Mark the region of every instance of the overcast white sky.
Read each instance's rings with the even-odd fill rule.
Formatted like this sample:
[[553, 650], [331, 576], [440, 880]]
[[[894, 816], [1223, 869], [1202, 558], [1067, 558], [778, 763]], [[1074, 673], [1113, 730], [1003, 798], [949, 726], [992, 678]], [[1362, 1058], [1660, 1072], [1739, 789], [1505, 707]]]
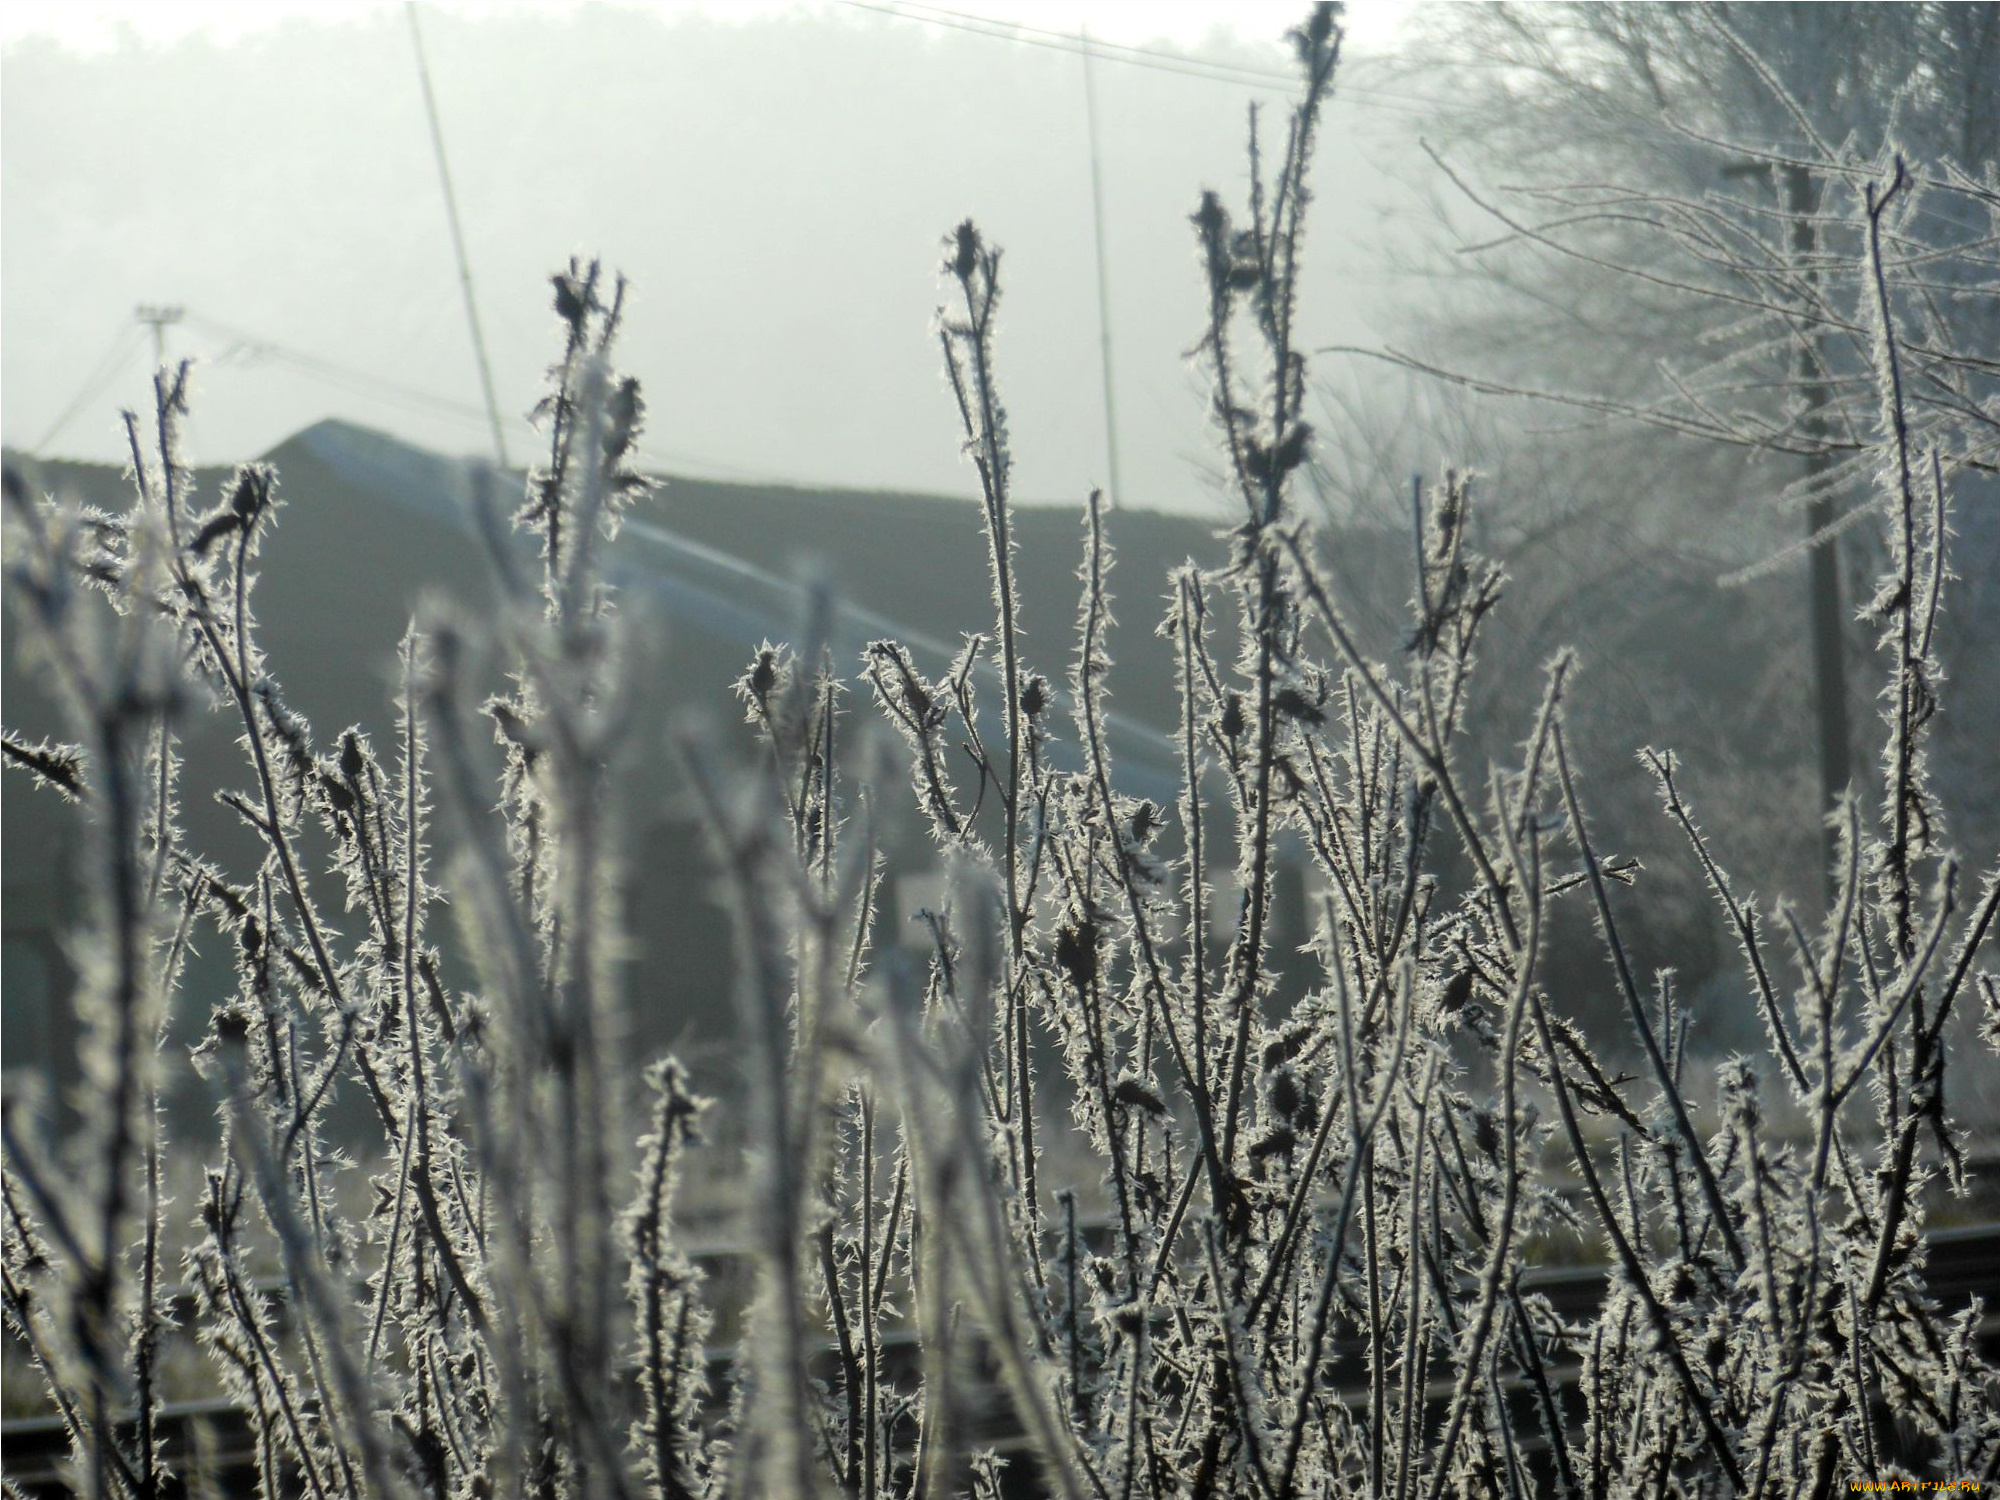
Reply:
[[[204, 33], [226, 41], [272, 28], [291, 18], [342, 20], [400, 8], [404, 0], [122, 0], [0, 0], [0, 44], [31, 36], [52, 37], [77, 50], [115, 50], [124, 32], [153, 43]], [[1159, 40], [1194, 47], [1219, 29], [1275, 36], [1296, 20], [1303, 7], [1292, 0], [961, 0], [943, 7], [909, 6], [910, 13], [940, 9], [1070, 33], [1082, 27], [1105, 40], [1136, 45]], [[827, 11], [844, 0], [611, 0], [627, 8], [744, 18]], [[1413, 0], [1352, 0], [1345, 23], [1353, 43], [1365, 49], [1380, 46], [1397, 28]], [[528, 11], [559, 12], [574, 8], [576, 0], [423, 0], [428, 7], [458, 16]]]
[[[1200, 300], [1185, 217], [1203, 185], [1240, 194], [1246, 104], [1283, 105], [1284, 31], [1303, 11], [1298, 3], [1067, 0], [772, 4], [444, 4], [419, 9], [512, 458], [532, 451], [526, 413], [553, 347], [544, 278], [570, 253], [599, 253], [636, 288], [621, 363], [644, 381], [653, 411], [647, 457], [668, 470], [894, 488], [967, 492], [932, 333], [940, 236], [969, 212], [1007, 249], [1001, 355], [1023, 497], [1074, 500], [1107, 478], [1082, 63], [1061, 33], [1167, 54], [1095, 63], [1125, 502], [1179, 510], [1206, 504], [1202, 395], [1182, 356], [1198, 335]], [[117, 408], [143, 402], [150, 344], [133, 319], [141, 302], [185, 307], [167, 350], [198, 360], [192, 448], [202, 462], [252, 457], [318, 418], [340, 415], [449, 452], [485, 449], [485, 427], [403, 5], [385, 0], [99, 4], [0, 0], [0, 422], [8, 444], [63, 455], [117, 457]], [[1309, 332], [1316, 342], [1371, 339], [1383, 293], [1373, 267], [1402, 197], [1370, 163], [1412, 128], [1412, 103], [1355, 68], [1331, 113], [1321, 166]], [[1410, 7], [1363, 3], [1350, 9], [1352, 55], [1386, 48]], [[1229, 78], [1175, 71], [1175, 56], [1233, 65]]]

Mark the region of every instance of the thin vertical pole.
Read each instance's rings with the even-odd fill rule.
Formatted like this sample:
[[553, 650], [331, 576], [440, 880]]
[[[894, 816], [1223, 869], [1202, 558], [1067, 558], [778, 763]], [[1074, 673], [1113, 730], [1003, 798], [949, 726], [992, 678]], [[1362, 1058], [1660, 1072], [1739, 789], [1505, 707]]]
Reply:
[[[1804, 406], [1800, 430], [1816, 444], [1805, 457], [1807, 500], [1805, 523], [1809, 563], [1807, 617], [1813, 675], [1821, 806], [1824, 892], [1830, 910], [1836, 900], [1841, 873], [1839, 821], [1834, 815], [1841, 797], [1849, 791], [1853, 775], [1844, 658], [1845, 621], [1841, 596], [1838, 538], [1828, 533], [1836, 512], [1824, 481], [1835, 463], [1824, 446], [1833, 399], [1818, 331], [1808, 316], [1800, 328], [1796, 375]], [[1790, 162], [1782, 166], [1782, 208], [1789, 221], [1789, 246], [1798, 275], [1810, 285], [1818, 282], [1816, 222], [1819, 195], [1809, 166]], [[1780, 172], [1769, 159], [1754, 158], [1723, 165], [1725, 179], [1754, 178], [1777, 195]]]
[[[1836, 898], [1839, 880], [1839, 834], [1834, 812], [1852, 779], [1844, 661], [1844, 615], [1841, 597], [1838, 538], [1829, 534], [1809, 551], [1809, 612], [1817, 713], [1826, 892], [1829, 909]], [[1793, 249], [1802, 278], [1816, 283], [1817, 234], [1814, 219], [1818, 197], [1809, 167], [1788, 163], [1783, 170]], [[1805, 407], [1802, 429], [1808, 438], [1821, 442], [1827, 437], [1827, 413], [1832, 401], [1817, 332], [1809, 322], [1802, 331], [1797, 365]], [[1833, 461], [1824, 447], [1812, 448], [1805, 460], [1810, 491], [1806, 509], [1807, 537], [1820, 537], [1834, 522], [1834, 504], [1823, 483]]]
[[136, 320], [151, 329], [155, 371], [164, 368], [166, 361], [165, 328], [180, 322], [184, 315], [184, 309], [177, 305], [142, 304], [135, 311]]
[[1087, 27], [1080, 28], [1091, 173], [1093, 218], [1099, 312], [1102, 391], [1109, 480], [1108, 490], [1111, 509], [1117, 509], [1123, 498], [1116, 424], [1111, 323], [1100, 157], [1093, 67]]
[[510, 467], [482, 329], [478, 315], [472, 277], [434, 95], [420, 31], [415, 0], [406, 0], [406, 9], [428, 123], [441, 184], [465, 308], [486, 407], [495, 457], [502, 471]]

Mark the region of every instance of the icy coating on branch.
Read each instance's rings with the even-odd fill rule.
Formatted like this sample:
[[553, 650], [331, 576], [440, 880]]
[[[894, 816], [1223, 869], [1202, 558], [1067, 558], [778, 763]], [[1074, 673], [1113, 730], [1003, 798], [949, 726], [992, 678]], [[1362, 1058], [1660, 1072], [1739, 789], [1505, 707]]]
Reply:
[[[204, 511], [176, 450], [185, 374], [164, 374], [124, 515], [67, 510], [7, 476], [9, 596], [73, 719], [74, 743], [6, 741], [7, 762], [89, 813], [91, 893], [77, 997], [91, 1108], [62, 1142], [11, 1096], [5, 1118], [5, 1311], [71, 1436], [80, 1493], [150, 1499], [202, 1473], [202, 1440], [169, 1462], [160, 1374], [168, 1337], [194, 1332], [250, 1432], [264, 1496], [996, 1496], [1029, 1484], [1074, 1497], [1826, 1494], [1848, 1479], [1993, 1477], [2000, 1436], [1977, 1306], [1948, 1318], [1926, 1292], [1925, 1180], [1964, 1173], [1945, 1093], [1947, 1021], [1995, 981], [1977, 967], [2000, 893], [1946, 853], [1923, 770], [1950, 531], [1948, 472], [1913, 430], [1881, 232], [1910, 181], [1898, 164], [1863, 199], [1880, 405], [1884, 801], [1843, 804], [1837, 903], [1817, 931], [1738, 892], [1709, 849], [1670, 752], [1644, 756], [1735, 941], [1770, 1045], [1697, 1098], [1674, 977], [1635, 974], [1619, 925], [1646, 878], [1595, 845], [1565, 734], [1565, 702], [1588, 685], [1567, 653], [1514, 693], [1520, 752], [1509, 766], [1467, 767], [1462, 733], [1476, 646], [1504, 580], [1470, 545], [1471, 480], [1417, 488], [1411, 632], [1393, 663], [1363, 655], [1290, 492], [1314, 445], [1295, 333], [1315, 132], [1340, 56], [1337, 7], [1319, 5], [1294, 35], [1302, 94], [1277, 134], [1252, 114], [1248, 204], [1203, 194], [1192, 220], [1208, 305], [1197, 352], [1240, 514], [1220, 560], [1174, 573], [1161, 630], [1179, 656], [1181, 795], [1172, 807], [1122, 794], [1106, 736], [1114, 517], [1087, 506], [1072, 660], [1031, 665], [1013, 577], [1007, 420], [997, 370], [1001, 256], [968, 220], [947, 237], [939, 338], [988, 532], [995, 620], [935, 682], [892, 640], [837, 663], [823, 597], [797, 644], [760, 650], [737, 686], [763, 755], [748, 767], [710, 735], [677, 742], [734, 918], [744, 1077], [747, 1300], [676, 1237], [675, 1190], [711, 1108], [670, 1058], [633, 1084], [616, 990], [621, 634], [601, 551], [634, 493], [638, 387], [611, 372], [624, 286], [577, 262], [553, 279], [563, 348], [540, 414], [550, 445], [514, 523], [540, 542], [534, 577], [486, 477], [478, 503], [502, 605], [487, 628], [433, 612], [407, 634], [392, 733], [320, 736], [288, 705], [256, 634], [255, 558], [281, 507], [276, 475], [251, 465]], [[164, 1020], [197, 933], [226, 937], [236, 973], [193, 1060], [217, 1104], [198, 1204], [162, 1193]], [[236, 869], [187, 846], [175, 726], [200, 701], [236, 719], [246, 782], [221, 792], [259, 851]], [[1601, 1062], [1543, 972], [1555, 903], [1589, 911], [1644, 1066], [1634, 1077]], [[948, 874], [921, 956], [879, 945], [882, 808], [909, 794]], [[1565, 1230], [1610, 1259], [1601, 1304], [1559, 1307], [1527, 1272]], [[1310, 943], [1281, 952], [1274, 893], [1281, 850], [1303, 850], [1312, 874]], [[373, 1110], [376, 1150], [354, 1161], [323, 1138], [336, 1081]], [[510, 665], [508, 689], [478, 702], [473, 662], [489, 651]], [[449, 913], [470, 968], [456, 977], [430, 924]], [[902, 777], [857, 720], [888, 725], [909, 757]], [[1807, 1125], [1785, 1137], [1766, 1118], [1775, 1090]], [[181, 1265], [163, 1251], [173, 1217], [194, 1222]], [[853, 669], [876, 701], [844, 701]]]

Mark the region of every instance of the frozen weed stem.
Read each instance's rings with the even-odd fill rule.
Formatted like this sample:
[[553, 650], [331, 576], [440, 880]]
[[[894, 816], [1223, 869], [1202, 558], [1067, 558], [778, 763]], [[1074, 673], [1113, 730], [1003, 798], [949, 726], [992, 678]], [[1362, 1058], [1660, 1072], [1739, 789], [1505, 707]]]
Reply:
[[[915, 806], [951, 876], [922, 962], [874, 950], [883, 777], [850, 778], [830, 603], [816, 598], [801, 647], [760, 650], [738, 688], [765, 755], [748, 774], [700, 737], [679, 746], [736, 914], [759, 1289], [725, 1368], [701, 1269], [674, 1240], [673, 1187], [705, 1106], [670, 1059], [638, 1100], [619, 1064], [611, 749], [619, 732], [619, 628], [601, 553], [632, 493], [638, 391], [609, 370], [623, 287], [575, 263], [554, 280], [564, 344], [541, 415], [551, 444], [516, 523], [540, 544], [538, 573], [508, 538], [483, 479], [479, 506], [504, 601], [490, 642], [444, 617], [409, 635], [390, 753], [353, 728], [324, 745], [285, 700], [256, 643], [253, 562], [278, 504], [275, 476], [252, 466], [200, 512], [174, 450], [182, 383], [164, 376], [130, 512], [67, 513], [9, 479], [10, 593], [73, 714], [75, 745], [6, 743], [8, 762], [88, 808], [95, 874], [81, 1006], [95, 1103], [72, 1140], [50, 1143], [15, 1101], [6, 1113], [6, 1318], [42, 1368], [90, 1496], [164, 1494], [157, 1370], [174, 1274], [161, 1264], [160, 1032], [192, 933], [217, 927], [237, 957], [199, 1056], [220, 1110], [185, 1281], [196, 1330], [254, 1431], [260, 1492], [315, 1495], [997, 1495], [1015, 1467], [1062, 1496], [1830, 1494], [1838, 1476], [1994, 1476], [2000, 1435], [1974, 1311], [1946, 1319], [1924, 1291], [1923, 1183], [1963, 1169], [1944, 1094], [1944, 1030], [1996, 921], [1996, 875], [1970, 888], [1946, 853], [1923, 773], [1948, 529], [1949, 472], [1912, 439], [1879, 228], [1911, 186], [1898, 171], [1867, 197], [1890, 573], [1875, 601], [1888, 663], [1880, 815], [1848, 802], [1840, 899], [1817, 932], [1779, 907], [1778, 938], [1714, 860], [1669, 753], [1645, 755], [1738, 944], [1771, 1053], [1726, 1067], [1707, 1136], [1684, 1085], [1688, 1022], [1670, 978], [1634, 974], [1618, 919], [1634, 869], [1595, 848], [1564, 736], [1571, 658], [1517, 691], [1519, 759], [1475, 772], [1461, 754], [1475, 647], [1503, 580], [1468, 544], [1469, 480], [1414, 491], [1413, 630], [1394, 665], [1361, 654], [1290, 494], [1311, 449], [1295, 324], [1315, 127], [1340, 54], [1336, 10], [1319, 6], [1294, 36], [1304, 85], [1275, 151], [1253, 115], [1248, 205], [1205, 194], [1192, 218], [1208, 302], [1200, 351], [1240, 515], [1220, 565], [1176, 572], [1163, 627], [1180, 661], [1182, 794], [1171, 809], [1121, 794], [1105, 730], [1112, 555], [1106, 515], [1088, 507], [1075, 653], [1066, 673], [1029, 665], [1012, 570], [1008, 431], [995, 364], [1001, 257], [968, 222], [947, 238], [941, 343], [989, 533], [995, 620], [935, 682], [897, 642], [871, 643], [859, 672], [907, 750]], [[175, 722], [200, 697], [239, 721], [248, 783], [222, 794], [257, 840], [253, 866], [229, 871], [189, 848], [176, 822]], [[1551, 904], [1588, 904], [1647, 1072], [1620, 1077], [1600, 1063], [1543, 973]], [[1536, 1233], [1582, 1223], [1613, 1257], [1602, 1309], [1571, 1323], [1524, 1277]], [[1309, 952], [1272, 952], [1276, 861], [1303, 848], [1318, 895]], [[349, 1162], [322, 1135], [334, 1089], [357, 1088], [375, 1112], [380, 1150]], [[1062, 1109], [1099, 1164], [1098, 1182], [1049, 1181]], [[476, 977], [457, 984], [428, 928], [447, 887]], [[491, 644], [513, 668], [506, 692], [475, 703], [474, 661]], [[1775, 1086], [1793, 1096], [1810, 1133], [1777, 1136], [1758, 1103]], [[448, 831], [449, 876], [433, 883], [433, 800]]]

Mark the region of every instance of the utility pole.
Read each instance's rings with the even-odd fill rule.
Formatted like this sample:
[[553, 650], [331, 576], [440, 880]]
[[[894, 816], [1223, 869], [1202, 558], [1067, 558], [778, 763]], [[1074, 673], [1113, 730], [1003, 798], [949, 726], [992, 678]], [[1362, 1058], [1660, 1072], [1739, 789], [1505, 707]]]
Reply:
[[[1844, 663], [1844, 624], [1837, 538], [1829, 536], [1808, 547], [1808, 618], [1813, 670], [1821, 799], [1824, 889], [1829, 910], [1837, 898], [1840, 875], [1840, 838], [1834, 812], [1853, 780]], [[1835, 507], [1823, 481], [1834, 463], [1825, 443], [1829, 435], [1828, 412], [1833, 400], [1817, 329], [1807, 320], [1800, 330], [1796, 374], [1804, 408], [1800, 427], [1810, 446], [1805, 458], [1807, 497], [1805, 528], [1807, 540], [1821, 537], [1835, 521]], [[1809, 285], [1817, 282], [1817, 233], [1814, 219], [1819, 197], [1809, 166], [1789, 162], [1780, 168], [1762, 160], [1729, 164], [1721, 170], [1725, 178], [1755, 177], [1775, 191], [1782, 175], [1784, 208], [1789, 224], [1789, 244], [1799, 276]]]
[[1110, 508], [1117, 509], [1123, 498], [1116, 427], [1112, 345], [1100, 159], [1092, 58], [1087, 27], [1080, 29], [1090, 161], [1099, 318], [1103, 413], [1106, 436]]
[[[1832, 815], [1852, 778], [1843, 650], [1844, 624], [1837, 538], [1830, 536], [1809, 549], [1809, 606], [1817, 707], [1826, 887], [1829, 910], [1838, 896], [1839, 833]], [[1808, 489], [1806, 524], [1808, 537], [1821, 536], [1835, 521], [1834, 504], [1823, 483], [1833, 461], [1824, 444], [1828, 434], [1827, 412], [1832, 400], [1816, 328], [1802, 329], [1797, 369], [1805, 406], [1802, 429], [1813, 445], [1805, 460]], [[1810, 283], [1817, 282], [1815, 213], [1819, 200], [1809, 167], [1789, 163], [1783, 170], [1792, 247], [1801, 275]]]
[[155, 371], [165, 367], [165, 329], [181, 322], [184, 316], [184, 308], [178, 305], [141, 304], [135, 310], [136, 321], [151, 328]]

